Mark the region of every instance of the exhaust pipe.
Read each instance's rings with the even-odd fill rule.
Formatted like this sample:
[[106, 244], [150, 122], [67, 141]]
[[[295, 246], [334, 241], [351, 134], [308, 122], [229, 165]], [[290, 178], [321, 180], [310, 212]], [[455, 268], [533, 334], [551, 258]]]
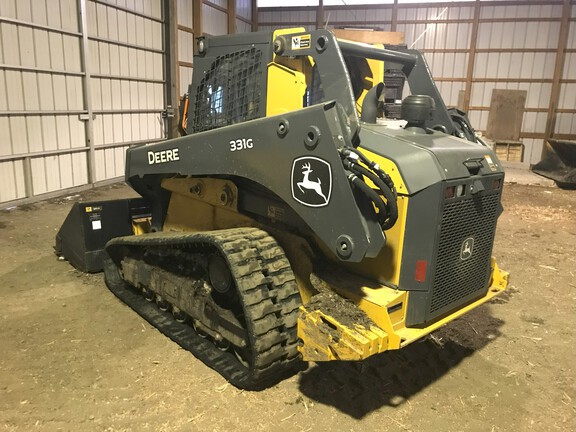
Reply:
[[384, 89], [384, 83], [379, 83], [370, 89], [366, 95], [362, 103], [361, 114], [361, 121], [368, 123], [375, 124], [377, 119], [378, 103]]

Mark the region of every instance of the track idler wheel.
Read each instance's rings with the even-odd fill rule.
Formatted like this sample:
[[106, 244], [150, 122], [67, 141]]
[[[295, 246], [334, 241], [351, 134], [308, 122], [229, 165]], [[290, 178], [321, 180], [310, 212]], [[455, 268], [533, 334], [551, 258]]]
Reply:
[[234, 284], [233, 277], [227, 264], [223, 257], [215, 254], [210, 261], [208, 267], [208, 272], [209, 278], [212, 288], [221, 294], [228, 293]]

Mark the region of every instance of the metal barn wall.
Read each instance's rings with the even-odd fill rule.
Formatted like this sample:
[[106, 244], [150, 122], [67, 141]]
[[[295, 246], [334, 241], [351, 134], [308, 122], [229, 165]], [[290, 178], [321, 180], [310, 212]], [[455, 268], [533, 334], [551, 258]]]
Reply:
[[452, 106], [457, 106], [459, 92], [464, 89], [471, 35], [471, 23], [474, 13], [472, 6], [448, 7], [413, 8], [399, 9], [397, 31], [405, 33], [405, 40], [407, 45], [425, 52], [427, 61], [434, 76], [437, 85], [447, 105]]
[[[203, 34], [221, 34], [252, 31], [256, 0], [0, 0], [0, 208], [86, 188], [96, 183], [117, 180], [124, 175], [125, 151], [129, 146], [161, 140], [172, 133], [173, 123], [166, 115], [167, 101], [185, 93], [191, 80], [193, 64], [194, 38]], [[172, 44], [167, 52], [166, 40]]]
[[164, 108], [163, 27], [162, 0], [0, 0], [0, 171], [0, 206], [6, 207], [15, 200], [30, 199], [123, 176], [125, 150], [130, 144], [154, 141], [164, 137], [164, 128], [160, 113]]
[[[123, 176], [125, 151], [130, 144], [154, 141], [165, 137], [163, 114], [164, 107], [164, 30], [163, 7], [165, 0], [0, 0], [0, 129], [5, 133], [0, 145], [0, 205], [27, 198], [32, 198]], [[192, 76], [194, 37], [203, 34], [224, 34], [230, 31], [245, 32], [252, 30], [253, 0], [229, 0], [207, 1], [177, 0], [177, 95], [185, 93]], [[85, 7], [87, 46], [86, 68], [83, 62], [82, 3]], [[194, 25], [194, 7], [200, 9], [201, 23]], [[228, 10], [233, 10], [235, 28], [231, 28]]]
[[244, 33], [252, 31], [252, 15], [253, 11], [252, 8], [253, 0], [236, 0], [236, 16], [235, 20], [236, 28], [236, 33]]
[[273, 30], [282, 28], [299, 27], [303, 27], [307, 30], [312, 30], [316, 28], [316, 8], [297, 8], [293, 9], [289, 8], [281, 8], [274, 10], [266, 9], [258, 9], [258, 30], [272, 31]]
[[26, 0], [1, 0], [0, 5], [0, 175], [0, 203], [60, 189], [85, 184], [89, 180], [86, 153], [86, 137], [84, 125], [78, 118], [79, 113], [85, 113], [82, 84], [83, 75], [81, 63], [80, 40], [77, 4], [75, 0], [36, 1]]
[[559, 94], [557, 117], [555, 127], [555, 131], [559, 134], [576, 134], [576, 114], [573, 109], [576, 108], [576, 75], [575, 71], [576, 59], [576, 6], [572, 6], [570, 18], [571, 18], [571, 24], [569, 28], [567, 40], [567, 46], [562, 73], [562, 79]]
[[204, 0], [202, 3], [202, 29], [204, 34], [216, 36], [216, 35], [251, 32], [253, 27], [252, 14], [255, 0]]
[[163, 24], [161, 0], [130, 1], [126, 0], [87, 1], [90, 85], [93, 116], [93, 130], [95, 150], [95, 182], [123, 176], [125, 164], [125, 152], [130, 144], [156, 141], [165, 137], [162, 112], [165, 108], [164, 98], [163, 41]]
[[[511, 0], [441, 3], [404, 3], [400, 0], [397, 5], [336, 6], [285, 8], [278, 9], [262, 8], [258, 10], [258, 30], [302, 26], [310, 30], [316, 28], [317, 12], [322, 14], [319, 21], [328, 24], [328, 28], [340, 26], [377, 28], [386, 31], [404, 32], [407, 45], [424, 51], [434, 77], [447, 105], [457, 106], [460, 92], [464, 92], [470, 119], [477, 130], [484, 131], [487, 125], [492, 89], [522, 89], [528, 92], [521, 137], [525, 147], [524, 164], [536, 163], [541, 159], [544, 137], [552, 135], [565, 139], [576, 139], [576, 68], [576, 1], [542, 0], [521, 1]], [[569, 29], [565, 44], [562, 48], [562, 18], [567, 15], [565, 28]], [[564, 68], [557, 72], [557, 53], [559, 49]], [[568, 14], [563, 14], [567, 4]]]
[[228, 34], [228, 4], [227, 0], [213, 0], [209, 2], [204, 0], [202, 7], [203, 29], [205, 34], [214, 35], [212, 36]]
[[195, 38], [204, 35], [221, 35], [233, 33], [242, 33], [252, 31], [253, 23], [253, 8], [256, 0], [176, 0], [177, 6], [176, 14], [177, 20], [178, 84], [177, 93], [181, 98], [187, 91], [191, 81], [193, 68], [193, 59], [195, 44]]
[[178, 93], [179, 97], [188, 91], [188, 87], [191, 81], [193, 64], [194, 42], [195, 33], [194, 28], [194, 9], [192, 0], [177, 0], [177, 26], [178, 36], [177, 40], [178, 50]]
[[[562, 5], [538, 4], [538, 5], [483, 6], [480, 13], [477, 48], [470, 103], [470, 118], [479, 129], [484, 130], [487, 124], [491, 94], [493, 88], [520, 90], [527, 90], [526, 109], [523, 119], [522, 132], [522, 141], [525, 147], [524, 162], [535, 163], [541, 160], [543, 139], [534, 137], [545, 133], [552, 87], [552, 80], [558, 43]], [[576, 74], [572, 72], [574, 79]]]

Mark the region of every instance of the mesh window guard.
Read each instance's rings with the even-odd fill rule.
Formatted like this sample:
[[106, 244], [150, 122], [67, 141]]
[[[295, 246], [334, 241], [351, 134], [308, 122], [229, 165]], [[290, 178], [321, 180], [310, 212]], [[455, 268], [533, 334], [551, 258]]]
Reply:
[[261, 82], [262, 71], [261, 67], [262, 51], [252, 48], [217, 57], [214, 61], [202, 80], [196, 92], [195, 107], [192, 126], [194, 132], [200, 132], [220, 127], [255, 119], [259, 116], [262, 89]]

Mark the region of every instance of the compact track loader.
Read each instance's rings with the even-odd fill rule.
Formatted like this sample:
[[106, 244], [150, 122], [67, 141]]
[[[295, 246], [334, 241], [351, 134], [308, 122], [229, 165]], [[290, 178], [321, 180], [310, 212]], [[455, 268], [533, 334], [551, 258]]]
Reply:
[[[238, 387], [260, 388], [281, 379], [303, 361], [357, 360], [407, 345], [505, 291], [508, 274], [500, 270], [491, 255], [497, 219], [500, 213], [504, 172], [495, 154], [488, 147], [453, 136], [456, 128], [419, 51], [392, 50], [336, 39], [330, 31], [286, 30], [201, 38], [197, 41], [185, 137], [128, 149], [126, 160], [126, 180], [144, 199], [109, 207], [109, 203], [79, 203], [57, 236], [57, 251], [70, 260], [82, 263], [82, 253], [101, 263], [109, 289], [144, 318]], [[401, 104], [402, 121], [380, 119], [384, 65], [397, 65], [405, 75], [412, 93]], [[108, 241], [104, 250], [88, 250], [87, 241], [72, 254], [72, 238], [94, 236]]]

